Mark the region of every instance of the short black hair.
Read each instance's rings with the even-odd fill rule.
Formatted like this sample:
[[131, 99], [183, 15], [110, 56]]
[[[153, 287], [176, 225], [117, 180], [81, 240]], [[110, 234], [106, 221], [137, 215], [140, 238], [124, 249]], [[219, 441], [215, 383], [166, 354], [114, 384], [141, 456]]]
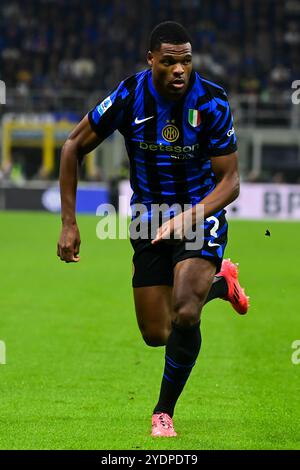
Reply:
[[166, 43], [178, 45], [188, 43], [188, 42], [192, 43], [191, 37], [185, 28], [180, 24], [176, 22], [172, 21], [166, 21], [159, 24], [155, 27], [151, 33], [149, 43], [151, 51], [159, 50], [162, 43]]

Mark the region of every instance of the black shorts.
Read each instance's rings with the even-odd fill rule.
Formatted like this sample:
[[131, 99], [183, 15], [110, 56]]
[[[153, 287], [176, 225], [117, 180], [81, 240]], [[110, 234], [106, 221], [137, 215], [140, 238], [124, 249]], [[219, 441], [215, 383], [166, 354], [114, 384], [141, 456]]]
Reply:
[[133, 274], [132, 283], [133, 287], [139, 287], [159, 285], [173, 285], [173, 271], [176, 264], [182, 260], [195, 257], [207, 259], [215, 264], [218, 272], [220, 271], [225, 249], [227, 242], [227, 237], [228, 227], [225, 215], [225, 210], [223, 210], [213, 216], [206, 218], [204, 225], [204, 239], [202, 248], [198, 250], [186, 250], [186, 241], [181, 241], [176, 243], [168, 241], [162, 241], [155, 245], [151, 245], [151, 239], [144, 239], [130, 240], [134, 250], [133, 261]]

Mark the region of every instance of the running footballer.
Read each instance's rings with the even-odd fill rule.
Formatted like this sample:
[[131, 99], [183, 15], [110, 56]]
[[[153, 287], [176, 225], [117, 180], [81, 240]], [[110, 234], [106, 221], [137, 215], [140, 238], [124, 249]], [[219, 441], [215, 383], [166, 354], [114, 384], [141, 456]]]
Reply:
[[201, 249], [188, 249], [183, 231], [182, 213], [177, 214], [160, 224], [156, 231], [145, 238], [132, 237], [134, 273], [132, 281], [137, 321], [146, 344], [150, 346], [165, 346], [165, 363], [159, 396], [152, 414], [152, 436], [172, 437], [176, 435], [173, 424], [173, 416], [176, 403], [194, 366], [201, 347], [200, 318], [204, 304], [217, 297], [228, 300], [239, 314], [245, 314], [249, 306], [248, 298], [239, 284], [237, 267], [229, 260], [223, 259], [227, 238], [226, 206], [238, 197], [239, 191], [239, 177], [236, 139], [231, 112], [225, 90], [202, 77], [192, 69], [192, 48], [190, 35], [180, 24], [169, 21], [160, 24], [152, 31], [147, 58], [149, 68], [123, 80], [113, 92], [90, 111], [71, 133], [62, 150], [60, 172], [62, 211], [62, 229], [57, 250], [59, 258], [66, 262], [79, 262], [80, 235], [76, 220], [75, 208], [78, 162], [117, 129], [123, 134], [130, 162], [130, 181], [133, 192], [131, 205], [142, 204], [147, 208], [146, 220], [152, 221], [152, 207], [156, 204], [178, 205], [184, 209], [188, 203], [187, 216], [191, 227], [198, 223], [196, 215], [199, 205], [204, 208], [203, 243]]

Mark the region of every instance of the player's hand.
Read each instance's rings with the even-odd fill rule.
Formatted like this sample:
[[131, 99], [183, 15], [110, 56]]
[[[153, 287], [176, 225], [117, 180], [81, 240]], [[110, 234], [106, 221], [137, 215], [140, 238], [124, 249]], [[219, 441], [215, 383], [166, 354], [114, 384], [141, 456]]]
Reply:
[[160, 226], [157, 231], [155, 239], [150, 242], [154, 245], [164, 240], [166, 241], [170, 240], [174, 243], [175, 241], [179, 242], [184, 239], [184, 220], [183, 215], [181, 212], [180, 214], [167, 221]]
[[66, 263], [73, 262], [78, 262], [80, 259], [79, 255], [80, 243], [81, 243], [79, 230], [76, 224], [70, 225], [63, 225], [61, 233], [60, 238], [57, 245], [57, 256], [63, 261], [68, 262]]
[[193, 219], [194, 215], [193, 213], [193, 209], [189, 209], [181, 213], [164, 223], [158, 228], [155, 239], [150, 243], [156, 244], [164, 240], [170, 240], [170, 243], [174, 244], [184, 240], [190, 236], [190, 233], [193, 226]]

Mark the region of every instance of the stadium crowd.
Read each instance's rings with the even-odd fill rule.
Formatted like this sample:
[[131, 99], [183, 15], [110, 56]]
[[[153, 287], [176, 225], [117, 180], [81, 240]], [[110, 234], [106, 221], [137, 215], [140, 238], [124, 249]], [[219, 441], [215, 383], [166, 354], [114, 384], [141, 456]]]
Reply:
[[[243, 117], [245, 125], [290, 125], [291, 92], [291, 81], [300, 79], [300, 0], [141, 0], [44, 0], [1, 0], [0, 19], [0, 76], [9, 90], [5, 112], [52, 112], [57, 119], [66, 118], [77, 122], [80, 115], [126, 77], [146, 67], [145, 52], [147, 48], [149, 33], [156, 24], [167, 19], [178, 21], [188, 29], [193, 39], [193, 56], [194, 66], [203, 76], [224, 86], [229, 93], [237, 122]], [[12, 177], [15, 169], [17, 181], [20, 177], [30, 178], [33, 170], [21, 170], [17, 166], [0, 171], [0, 178]], [[251, 174], [247, 175], [250, 181], [261, 181], [270, 180], [270, 174]], [[287, 178], [285, 173], [276, 174], [282, 168], [274, 168], [276, 181]], [[20, 159], [28, 165], [24, 149]], [[239, 94], [243, 96], [242, 100], [234, 101], [233, 96]], [[14, 151], [14, 161], [18, 162], [19, 158]], [[254, 113], [252, 107], [253, 99], [256, 107]], [[239, 108], [234, 107], [238, 101]]]
[[216, 0], [178, 0], [174, 2], [167, 0], [88, 0], [84, 2], [74, 0], [1, 0], [0, 23], [0, 63], [1, 79], [5, 81], [8, 87], [15, 87], [23, 91], [37, 89], [49, 92], [62, 88], [87, 91], [111, 89], [123, 78], [145, 67], [145, 48], [149, 32], [156, 23], [168, 19], [177, 20], [188, 28], [194, 40], [194, 62], [197, 69], [207, 78], [218, 81], [231, 93], [260, 94], [267, 90], [283, 90], [287, 83], [300, 78], [300, 0]]

